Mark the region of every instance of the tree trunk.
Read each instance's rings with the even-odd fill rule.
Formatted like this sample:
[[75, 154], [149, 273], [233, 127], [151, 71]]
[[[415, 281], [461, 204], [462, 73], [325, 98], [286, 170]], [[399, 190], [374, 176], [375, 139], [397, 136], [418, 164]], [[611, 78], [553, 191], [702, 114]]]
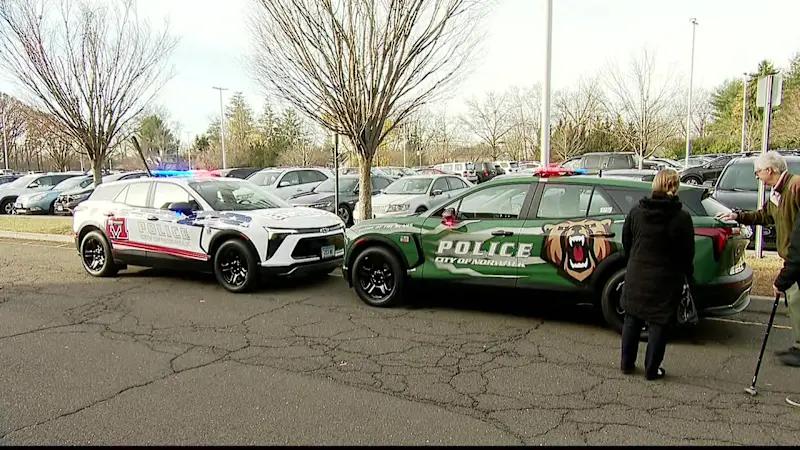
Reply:
[[98, 158], [91, 158], [91, 167], [93, 175], [93, 178], [95, 186], [99, 186], [102, 182], [102, 173], [101, 175], [103, 161]]
[[359, 154], [360, 166], [359, 199], [360, 207], [360, 220], [372, 219], [372, 207], [371, 170], [373, 158], [365, 158]]

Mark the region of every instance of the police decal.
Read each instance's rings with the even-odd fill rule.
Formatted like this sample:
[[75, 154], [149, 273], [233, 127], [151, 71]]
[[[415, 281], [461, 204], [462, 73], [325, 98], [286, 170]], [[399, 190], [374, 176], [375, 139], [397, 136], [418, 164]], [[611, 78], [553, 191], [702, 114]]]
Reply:
[[106, 226], [106, 230], [109, 237], [113, 240], [128, 240], [129, 238], [127, 226], [127, 222], [126, 218], [111, 217], [107, 221]]

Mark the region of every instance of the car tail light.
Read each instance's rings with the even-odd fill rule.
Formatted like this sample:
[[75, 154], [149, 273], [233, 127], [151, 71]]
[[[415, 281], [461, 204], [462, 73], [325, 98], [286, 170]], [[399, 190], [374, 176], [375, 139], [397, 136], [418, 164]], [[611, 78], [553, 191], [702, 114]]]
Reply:
[[741, 230], [737, 227], [732, 228], [724, 227], [719, 228], [697, 228], [694, 233], [699, 236], [704, 236], [712, 238], [714, 245], [714, 259], [718, 261], [723, 252], [727, 243], [728, 239], [739, 234]]
[[488, 170], [484, 170], [484, 175], [487, 176], [489, 175], [489, 171]]
[[464, 177], [468, 176], [468, 171], [464, 171], [463, 174]]

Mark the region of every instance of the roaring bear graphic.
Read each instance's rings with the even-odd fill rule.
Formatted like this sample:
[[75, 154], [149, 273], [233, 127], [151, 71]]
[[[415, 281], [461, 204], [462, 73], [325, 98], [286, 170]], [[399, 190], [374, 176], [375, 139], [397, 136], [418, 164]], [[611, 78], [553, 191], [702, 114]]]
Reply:
[[556, 224], [543, 226], [543, 230], [546, 234], [541, 256], [545, 260], [558, 266], [561, 271], [577, 282], [582, 282], [591, 276], [598, 264], [613, 251], [612, 245], [607, 238], [610, 233], [609, 228], [612, 223], [612, 219], [596, 220], [589, 220], [585, 219], [580, 221], [567, 221]]

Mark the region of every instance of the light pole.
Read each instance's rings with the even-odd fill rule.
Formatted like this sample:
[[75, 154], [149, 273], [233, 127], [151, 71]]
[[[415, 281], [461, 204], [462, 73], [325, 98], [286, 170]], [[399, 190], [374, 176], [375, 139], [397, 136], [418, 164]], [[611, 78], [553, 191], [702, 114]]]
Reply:
[[541, 111], [542, 117], [540, 155], [543, 167], [549, 167], [550, 153], [550, 120], [551, 98], [551, 83], [552, 61], [552, 18], [553, 0], [546, 0], [546, 34], [545, 63], [545, 74], [542, 93], [542, 104]]
[[747, 133], [747, 100], [748, 74], [745, 72], [743, 75], [743, 86], [742, 119], [742, 128], [741, 149], [742, 153], [747, 151], [746, 139]]
[[219, 91], [220, 99], [220, 137], [221, 141], [222, 161], [222, 169], [226, 169], [226, 153], [224, 128], [224, 121], [223, 98], [223, 91], [228, 89], [224, 87], [211, 87]]
[[691, 53], [690, 72], [687, 110], [686, 129], [686, 144], [685, 167], [688, 167], [691, 148], [692, 102], [693, 79], [695, 52], [695, 47], [696, 27], [698, 23], [696, 19], [692, 17], [691, 21], [692, 25], [692, 42]]
[[7, 104], [4, 104], [3, 107], [2, 116], [3, 138], [3, 146], [4, 164], [4, 168], [6, 171], [9, 169], [8, 162], [7, 141], [7, 137], [6, 116]]

